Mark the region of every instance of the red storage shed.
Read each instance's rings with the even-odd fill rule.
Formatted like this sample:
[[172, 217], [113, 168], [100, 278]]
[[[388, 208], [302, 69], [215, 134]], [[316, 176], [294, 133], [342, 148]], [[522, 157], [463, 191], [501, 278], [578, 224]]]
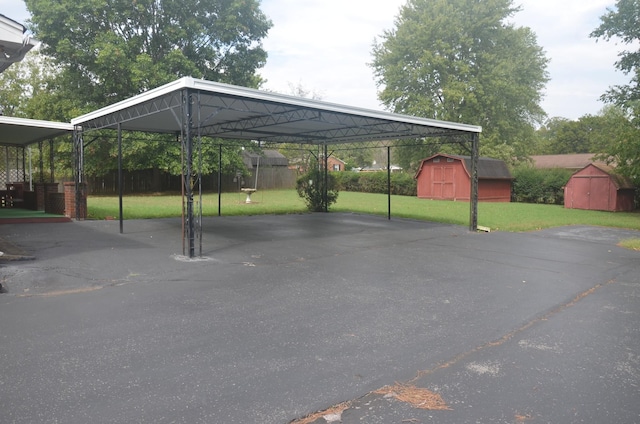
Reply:
[[610, 211], [632, 211], [634, 207], [634, 200], [635, 188], [629, 180], [615, 174], [609, 166], [597, 164], [589, 164], [572, 175], [564, 189], [564, 208]]
[[[466, 201], [470, 200], [471, 179], [470, 175], [471, 165], [471, 158], [467, 156], [462, 156], [443, 154], [438, 154], [422, 160], [415, 177], [417, 181], [417, 194], [419, 198], [445, 200], [459, 200]], [[478, 164], [478, 201], [510, 202], [511, 194], [512, 177], [505, 162], [497, 159], [480, 157]]]

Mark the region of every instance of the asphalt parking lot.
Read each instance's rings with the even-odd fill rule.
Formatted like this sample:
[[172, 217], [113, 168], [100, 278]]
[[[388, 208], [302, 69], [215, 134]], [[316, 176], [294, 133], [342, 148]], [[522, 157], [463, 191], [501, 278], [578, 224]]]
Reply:
[[530, 233], [471, 233], [464, 227], [361, 215], [332, 213], [277, 216], [204, 218], [201, 258], [183, 258], [180, 219], [125, 221], [125, 234], [119, 234], [117, 221], [85, 221], [57, 224], [1, 225], [0, 234], [6, 254], [0, 257], [0, 280], [8, 292], [0, 295], [0, 422], [7, 423], [625, 423], [640, 423], [640, 253], [615, 246], [620, 239], [640, 236], [638, 231], [583, 227], [566, 227]]

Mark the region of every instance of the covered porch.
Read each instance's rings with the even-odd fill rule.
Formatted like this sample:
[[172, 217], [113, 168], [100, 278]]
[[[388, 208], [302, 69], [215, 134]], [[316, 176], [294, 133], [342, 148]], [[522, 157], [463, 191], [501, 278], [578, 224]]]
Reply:
[[66, 186], [55, 181], [54, 160], [54, 140], [61, 136], [70, 135], [73, 131], [72, 124], [20, 118], [0, 116], [0, 155], [2, 159], [0, 166], [0, 224], [69, 221], [72, 215], [66, 213], [65, 200]]

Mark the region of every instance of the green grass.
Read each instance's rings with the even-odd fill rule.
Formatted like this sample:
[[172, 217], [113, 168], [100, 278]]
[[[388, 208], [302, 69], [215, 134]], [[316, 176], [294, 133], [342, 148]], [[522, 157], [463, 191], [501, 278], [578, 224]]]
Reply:
[[[274, 214], [302, 213], [307, 211], [303, 201], [294, 190], [277, 190], [275, 191], [262, 191], [252, 194], [252, 204], [245, 204], [246, 195], [242, 193], [223, 193], [221, 200], [222, 216]], [[182, 210], [182, 200], [180, 194], [176, 195], [139, 195], [123, 197], [123, 211], [124, 219], [139, 219], [177, 217], [181, 216]], [[90, 196], [87, 201], [88, 211], [88, 218], [93, 219], [117, 218], [119, 215], [118, 196]], [[204, 194], [202, 200], [202, 211], [204, 216], [218, 216], [218, 194]]]
[[[607, 212], [566, 209], [561, 206], [517, 203], [485, 203], [481, 202], [478, 207], [478, 224], [495, 230], [506, 231], [529, 231], [553, 227], [572, 225], [604, 226], [640, 230], [640, 213]], [[272, 191], [259, 191], [252, 195], [252, 204], [245, 204], [245, 195], [241, 193], [224, 193], [222, 197], [222, 216], [272, 214], [303, 213], [307, 211], [303, 201], [294, 190], [274, 190]], [[406, 196], [391, 196], [391, 216], [463, 225], [469, 225], [469, 202], [460, 202], [427, 200]], [[124, 218], [129, 219], [176, 217], [181, 215], [181, 197], [177, 195], [155, 195], [153, 196], [125, 196], [123, 200]], [[350, 192], [340, 192], [337, 203], [329, 209], [335, 212], [353, 212], [387, 216], [387, 195]], [[118, 197], [89, 196], [88, 207], [89, 218], [97, 219], [118, 218]], [[218, 213], [218, 194], [205, 194], [202, 201], [203, 215], [215, 217]]]
[[619, 246], [627, 248], [633, 250], [640, 251], [640, 239], [635, 238], [633, 239], [628, 239], [622, 240], [619, 244]]

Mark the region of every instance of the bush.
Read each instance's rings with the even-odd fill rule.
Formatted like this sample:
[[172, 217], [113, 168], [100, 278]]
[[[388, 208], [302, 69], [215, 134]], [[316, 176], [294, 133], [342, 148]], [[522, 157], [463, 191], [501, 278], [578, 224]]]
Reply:
[[[337, 172], [331, 173], [335, 176], [336, 186], [339, 190], [358, 192], [387, 194], [388, 190], [388, 174], [385, 172], [356, 172], [347, 171], [343, 172]], [[416, 181], [411, 174], [401, 172], [391, 174], [391, 194], [398, 195], [415, 196], [417, 193], [417, 185]]]
[[564, 187], [573, 173], [573, 171], [559, 168], [547, 169], [537, 169], [524, 166], [513, 169], [513, 178], [512, 201], [516, 202], [550, 204], [556, 204], [560, 205], [564, 204]]
[[326, 203], [324, 198], [325, 174], [321, 170], [315, 169], [299, 177], [296, 182], [296, 188], [298, 195], [304, 199], [308, 209], [313, 212], [322, 212], [327, 211], [330, 205], [336, 202], [338, 195], [335, 179], [333, 173], [328, 173], [326, 181], [327, 185], [327, 190]]

